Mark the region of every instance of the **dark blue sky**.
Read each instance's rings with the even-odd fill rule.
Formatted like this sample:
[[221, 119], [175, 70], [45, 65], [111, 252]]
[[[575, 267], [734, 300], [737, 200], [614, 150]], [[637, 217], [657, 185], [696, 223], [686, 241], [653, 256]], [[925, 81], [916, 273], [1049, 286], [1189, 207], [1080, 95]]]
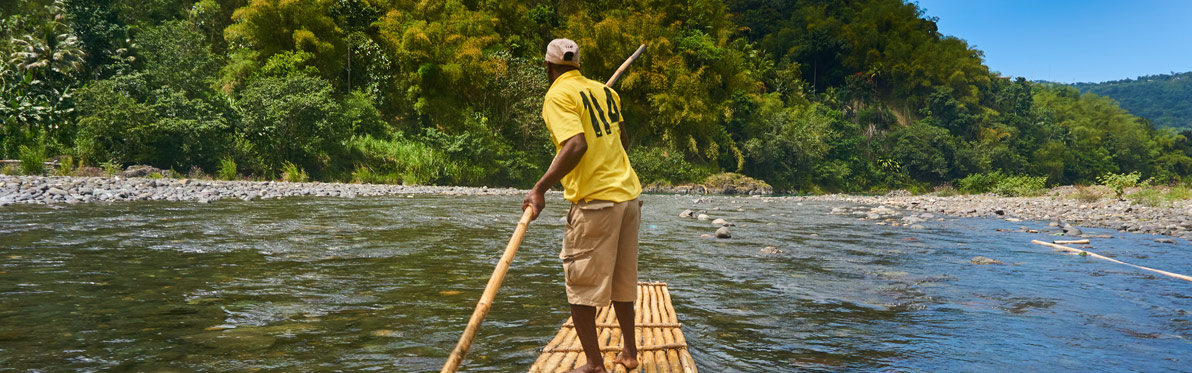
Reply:
[[926, 9], [926, 16], [939, 17], [939, 31], [961, 38], [985, 52], [987, 66], [1005, 75], [1025, 77], [1029, 80], [1047, 80], [1061, 82], [1096, 82], [1163, 73], [1192, 71], [1192, 0], [1034, 0], [918, 0], [919, 7]]

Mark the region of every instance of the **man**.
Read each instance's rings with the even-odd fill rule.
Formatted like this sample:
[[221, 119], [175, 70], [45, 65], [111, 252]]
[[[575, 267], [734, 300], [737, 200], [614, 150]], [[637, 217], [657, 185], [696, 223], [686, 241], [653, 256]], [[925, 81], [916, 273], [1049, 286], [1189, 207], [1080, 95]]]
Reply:
[[620, 99], [616, 92], [601, 83], [587, 79], [578, 72], [580, 57], [578, 44], [568, 39], [557, 39], [548, 44], [545, 63], [551, 86], [544, 99], [543, 116], [557, 150], [557, 154], [546, 172], [524, 199], [523, 208], [532, 208], [535, 220], [545, 204], [544, 193], [561, 180], [564, 190], [564, 198], [572, 203], [566, 218], [565, 238], [560, 256], [563, 261], [567, 295], [574, 325], [587, 359], [586, 365], [571, 372], [606, 372], [597, 339], [595, 320], [597, 308], [612, 304], [623, 335], [623, 348], [613, 361], [631, 370], [638, 366], [636, 341], [634, 331], [634, 302], [637, 297], [637, 257], [641, 186], [626, 153], [628, 141], [621, 118]]

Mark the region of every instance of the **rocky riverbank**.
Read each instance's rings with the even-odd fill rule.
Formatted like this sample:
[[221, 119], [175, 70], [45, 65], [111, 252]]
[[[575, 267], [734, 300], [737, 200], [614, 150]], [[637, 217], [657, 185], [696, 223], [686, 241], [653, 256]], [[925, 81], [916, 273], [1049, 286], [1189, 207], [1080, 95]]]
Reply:
[[[854, 205], [824, 212], [853, 215], [882, 224], [914, 226], [943, 216], [999, 218], [1012, 222], [1027, 220], [1050, 222], [1052, 232], [1076, 236], [1083, 235], [1077, 226], [1114, 229], [1121, 231], [1174, 236], [1192, 240], [1192, 200], [1175, 201], [1168, 207], [1153, 207], [1137, 204], [1125, 199], [1105, 198], [1090, 202], [1067, 197], [1062, 188], [1040, 197], [1001, 197], [992, 195], [920, 196], [896, 193], [883, 196], [830, 195], [803, 197], [762, 197], [777, 203], [810, 200], [843, 202]], [[381, 185], [369, 184], [265, 182], [123, 177], [64, 177], [0, 176], [0, 206], [16, 204], [71, 204], [75, 203], [156, 200], [207, 203], [222, 200], [253, 200], [300, 196], [323, 197], [345, 197], [418, 194], [483, 195], [521, 195], [525, 190], [508, 188]]]
[[7, 176], [0, 175], [0, 206], [15, 204], [45, 204], [155, 200], [178, 201], [191, 201], [201, 203], [232, 199], [245, 201], [300, 196], [329, 197], [346, 197], [415, 194], [490, 195], [524, 194], [522, 190], [507, 188], [385, 185], [367, 184], [265, 182], [138, 178]]
[[1119, 231], [1163, 235], [1192, 239], [1192, 200], [1174, 201], [1170, 207], [1150, 207], [1122, 199], [1106, 198], [1090, 202], [1067, 197], [1062, 190], [1054, 190], [1049, 195], [1038, 197], [1001, 197], [992, 195], [920, 196], [899, 195], [875, 196], [828, 195], [799, 198], [813, 200], [845, 202], [869, 207], [860, 210], [841, 208], [830, 213], [855, 214], [860, 218], [901, 225], [913, 225], [940, 215], [993, 218], [1004, 219], [1011, 222], [1030, 220], [1048, 222], [1051, 231], [1071, 236], [1086, 236], [1076, 226], [1114, 229]]

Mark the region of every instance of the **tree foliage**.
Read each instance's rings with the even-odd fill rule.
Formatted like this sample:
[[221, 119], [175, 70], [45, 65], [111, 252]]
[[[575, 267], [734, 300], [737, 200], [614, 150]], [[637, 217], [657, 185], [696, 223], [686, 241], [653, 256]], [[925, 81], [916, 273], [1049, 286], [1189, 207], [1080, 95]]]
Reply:
[[1160, 74], [1100, 83], [1078, 83], [1072, 84], [1082, 92], [1106, 96], [1118, 101], [1123, 109], [1150, 121], [1158, 128], [1175, 128], [1179, 130], [1192, 129], [1192, 71], [1183, 73]]
[[[1093, 183], [1102, 175], [1133, 173], [1163, 183], [1192, 174], [1192, 134], [1158, 129], [1106, 98], [1067, 87], [1002, 77], [985, 66], [982, 52], [961, 39], [943, 34], [918, 5], [899, 0], [817, 1], [774, 0], [676, 1], [608, 0], [585, 2], [461, 0], [35, 0], [0, 4], [0, 46], [7, 52], [0, 61], [0, 157], [15, 157], [23, 144], [89, 162], [145, 163], [164, 168], [232, 169], [241, 173], [273, 177], [282, 170], [323, 180], [504, 185], [531, 185], [550, 162], [554, 152], [540, 117], [542, 96], [549, 87], [541, 63], [544, 45], [553, 38], [568, 37], [580, 43], [583, 75], [604, 81], [642, 43], [648, 49], [618, 82], [633, 161], [645, 182], [698, 182], [717, 172], [739, 172], [788, 191], [866, 191], [1002, 178], [1033, 187], [1040, 183]], [[1110, 94], [1129, 110], [1138, 107], [1126, 87], [1146, 86], [1178, 101], [1188, 83], [1185, 75], [1162, 75], [1080, 88]], [[1150, 104], [1172, 109], [1147, 116], [1157, 124], [1182, 115], [1179, 103], [1148, 97]]]

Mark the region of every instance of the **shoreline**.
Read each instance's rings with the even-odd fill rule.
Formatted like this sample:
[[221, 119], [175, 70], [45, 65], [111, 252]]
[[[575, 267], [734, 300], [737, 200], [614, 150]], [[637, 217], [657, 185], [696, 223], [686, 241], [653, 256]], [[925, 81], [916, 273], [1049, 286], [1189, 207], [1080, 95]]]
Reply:
[[[858, 207], [830, 212], [840, 214], [854, 214], [862, 219], [892, 224], [911, 225], [929, 219], [934, 215], [980, 218], [996, 218], [1014, 222], [1029, 220], [1050, 222], [1056, 231], [1067, 224], [1083, 227], [1112, 229], [1122, 232], [1164, 235], [1192, 240], [1192, 200], [1175, 201], [1168, 207], [1149, 207], [1123, 199], [1105, 198], [1091, 202], [1068, 198], [1061, 186], [1040, 197], [1002, 197], [988, 194], [943, 196], [926, 195], [912, 196], [893, 193], [882, 196], [866, 196], [837, 194], [813, 196], [772, 196], [732, 194], [726, 196], [765, 198], [778, 201], [818, 201], [847, 203]], [[526, 193], [523, 189], [449, 186], [421, 186], [308, 182], [195, 180], [189, 179], [106, 177], [26, 176], [0, 175], [0, 206], [23, 204], [66, 204], [156, 200], [207, 203], [233, 199], [245, 201], [291, 197], [345, 197], [426, 194], [465, 195], [518, 195]]]
[[291, 197], [347, 197], [416, 194], [473, 195], [509, 195], [526, 193], [521, 189], [505, 188], [443, 186], [418, 186], [375, 184], [358, 184], [307, 182], [198, 180], [191, 179], [104, 177], [37, 176], [10, 176], [0, 175], [0, 206], [23, 204], [71, 204], [97, 202], [112, 202], [157, 200], [208, 203], [221, 200], [237, 199], [245, 201]]
[[[880, 206], [907, 211], [906, 217], [916, 219], [923, 214], [947, 215], [957, 217], [1002, 219], [1011, 222], [1033, 221], [1048, 222], [1051, 228], [1049, 233], [1061, 232], [1065, 235], [1091, 237], [1080, 232], [1079, 227], [1111, 229], [1124, 233], [1137, 233], [1170, 236], [1192, 240], [1192, 200], [1174, 201], [1171, 206], [1153, 207], [1142, 205], [1123, 199], [1105, 198], [1092, 202], [1065, 197], [1061, 190], [1053, 190], [1047, 195], [1036, 197], [1002, 197], [988, 194], [974, 195], [959, 195], [944, 197], [928, 195], [912, 196], [876, 196], [830, 195], [799, 197], [805, 200], [841, 202], [859, 205], [872, 206], [881, 211]], [[908, 224], [904, 216], [883, 214], [877, 219], [867, 215], [866, 210], [852, 210], [842, 209], [838, 214], [856, 214], [863, 219], [888, 221], [891, 217]], [[1074, 231], [1068, 231], [1067, 225], [1076, 226]]]

